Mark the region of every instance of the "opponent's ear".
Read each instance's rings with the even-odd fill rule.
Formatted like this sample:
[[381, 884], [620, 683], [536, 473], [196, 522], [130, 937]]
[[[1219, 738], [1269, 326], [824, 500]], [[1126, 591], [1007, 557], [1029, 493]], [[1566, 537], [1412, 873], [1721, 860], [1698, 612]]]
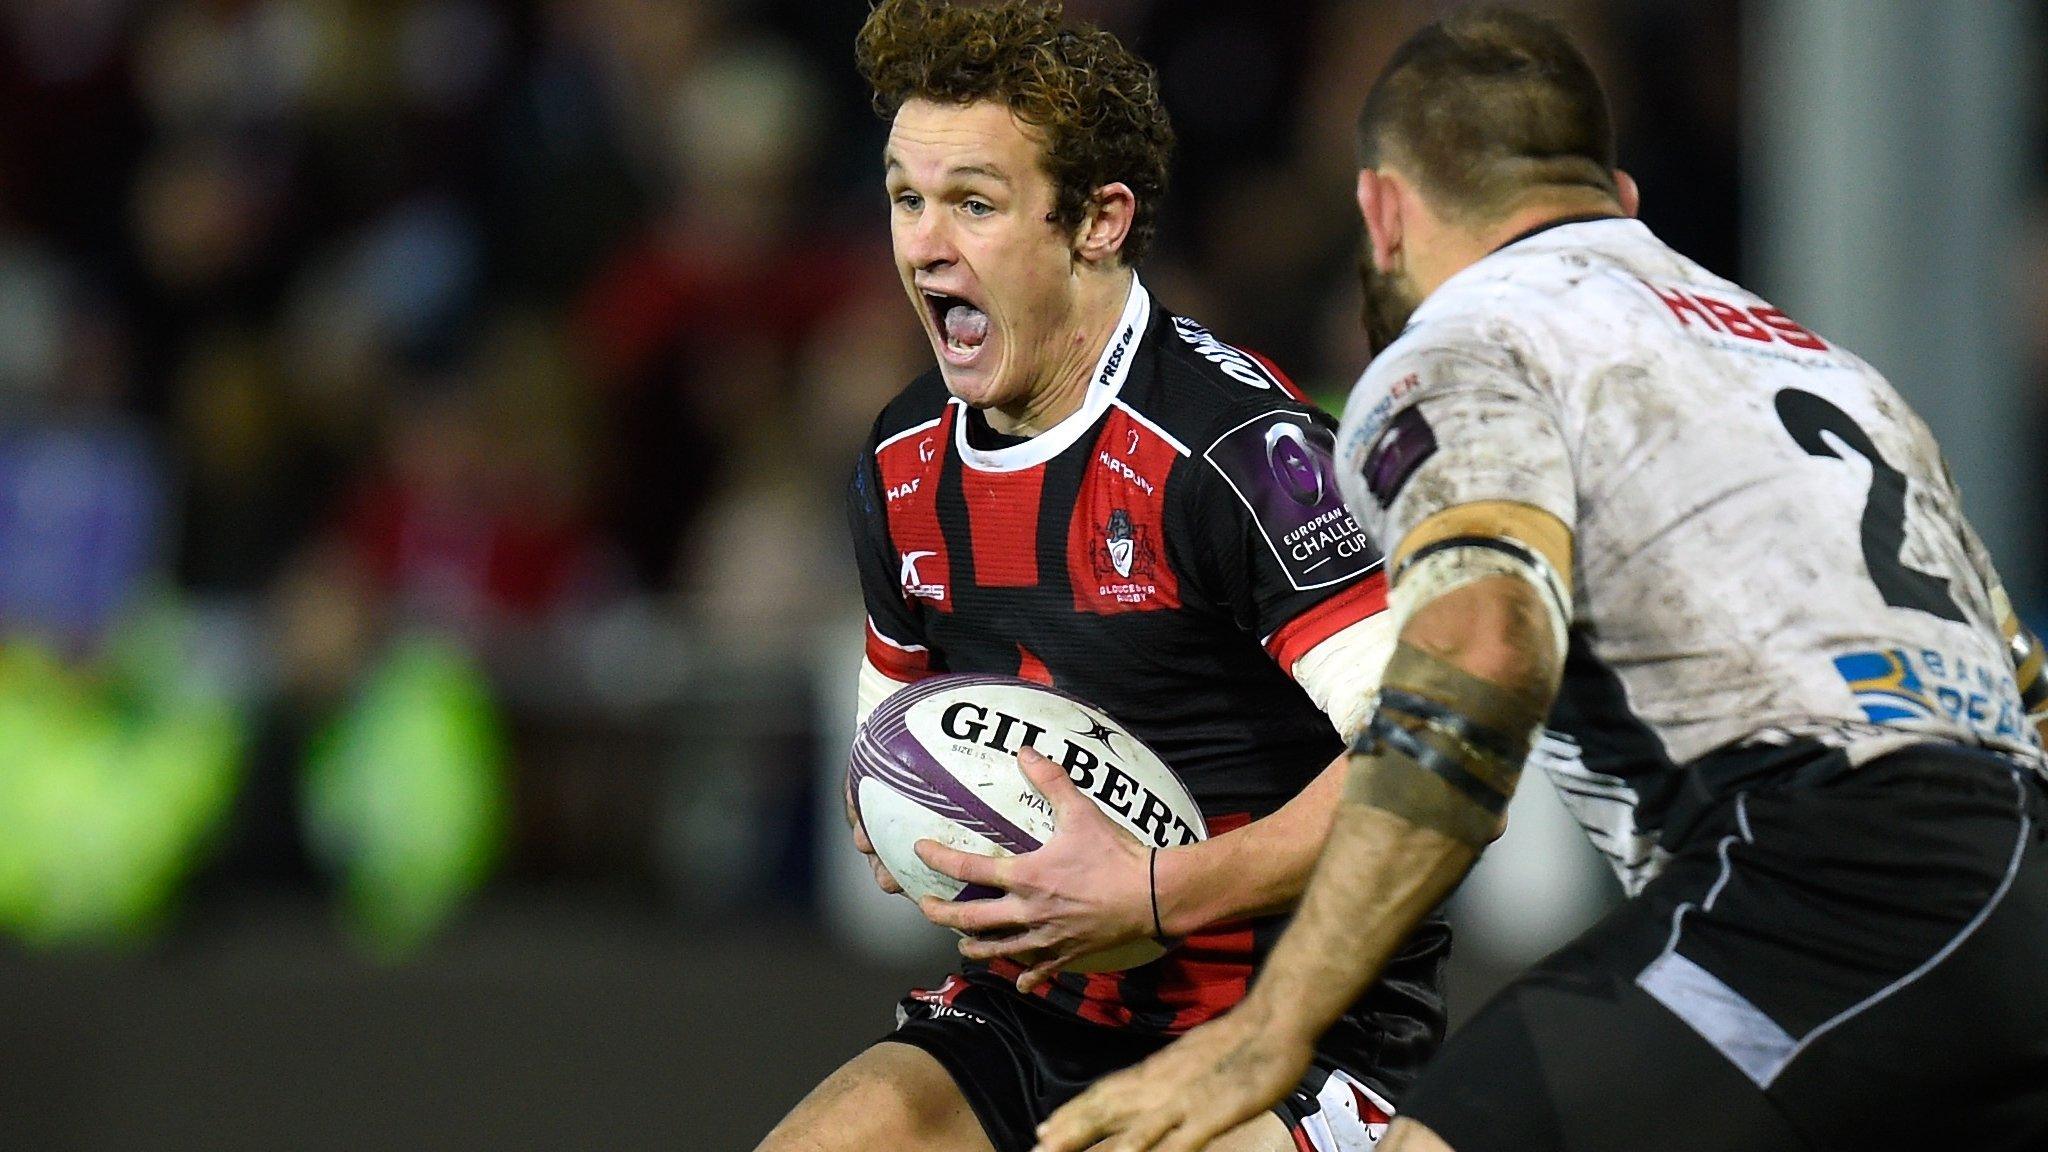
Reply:
[[1401, 202], [1396, 183], [1398, 178], [1382, 174], [1374, 169], [1363, 169], [1359, 172], [1356, 193], [1360, 212], [1367, 231], [1370, 256], [1375, 268], [1382, 272], [1394, 272], [1396, 259], [1400, 252], [1404, 231]]
[[1633, 218], [1638, 217], [1640, 205], [1640, 194], [1638, 186], [1631, 176], [1624, 171], [1617, 169], [1613, 172], [1616, 183], [1619, 203], [1625, 216]]
[[1137, 204], [1136, 196], [1128, 185], [1119, 182], [1106, 185], [1096, 190], [1080, 227], [1075, 250], [1078, 257], [1091, 263], [1106, 263], [1119, 252], [1134, 223]]

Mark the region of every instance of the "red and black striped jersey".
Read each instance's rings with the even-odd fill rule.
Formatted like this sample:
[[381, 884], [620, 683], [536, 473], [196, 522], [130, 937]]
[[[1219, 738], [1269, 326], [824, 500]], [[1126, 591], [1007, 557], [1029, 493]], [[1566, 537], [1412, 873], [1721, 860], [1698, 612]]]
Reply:
[[[939, 671], [1009, 674], [1056, 685], [1102, 708], [1172, 764], [1202, 807], [1213, 835], [1271, 813], [1292, 798], [1342, 750], [1334, 726], [1290, 673], [1303, 653], [1387, 604], [1381, 564], [1341, 501], [1331, 464], [1335, 425], [1269, 363], [1156, 306], [1137, 282], [1076, 414], [1029, 440], [1003, 437], [946, 389], [936, 369], [914, 380], [879, 416], [850, 486], [849, 511], [868, 618], [867, 657], [882, 673], [906, 683]], [[1124, 973], [1065, 974], [1038, 991], [1048, 1006], [1100, 1024], [1176, 1034], [1234, 1005], [1284, 917], [1218, 925], [1186, 940], [1157, 962]], [[1442, 1030], [1439, 969], [1449, 932], [1432, 920], [1355, 1010], [1351, 1027], [1370, 1027], [1373, 1047], [1396, 1066], [1405, 1045], [1425, 1054]], [[1001, 964], [972, 978], [1014, 978], [1019, 969]]]

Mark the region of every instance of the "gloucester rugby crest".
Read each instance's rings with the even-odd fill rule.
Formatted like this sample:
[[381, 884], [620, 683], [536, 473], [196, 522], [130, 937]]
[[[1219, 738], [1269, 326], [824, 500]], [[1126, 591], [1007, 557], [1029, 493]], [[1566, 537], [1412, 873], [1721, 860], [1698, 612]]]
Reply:
[[1127, 509], [1113, 509], [1104, 527], [1101, 538], [1091, 550], [1091, 559], [1098, 579], [1108, 579], [1112, 574], [1120, 580], [1149, 579], [1154, 575], [1157, 558], [1156, 551], [1145, 528], [1134, 524]]

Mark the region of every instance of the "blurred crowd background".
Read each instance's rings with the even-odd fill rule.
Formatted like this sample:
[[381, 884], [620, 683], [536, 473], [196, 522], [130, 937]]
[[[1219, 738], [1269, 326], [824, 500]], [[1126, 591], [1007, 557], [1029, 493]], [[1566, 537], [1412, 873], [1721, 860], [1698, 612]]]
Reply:
[[[745, 1148], [814, 1075], [884, 1028], [902, 978], [936, 975], [947, 945], [849, 895], [831, 781], [844, 745], [860, 613], [839, 507], [845, 475], [874, 411], [930, 358], [891, 269], [878, 161], [884, 133], [850, 64], [859, 0], [7, 0], [0, 4], [0, 934], [11, 1000], [0, 1000], [0, 1102], [23, 1147], [361, 1147], [366, 1133], [480, 1148], [519, 1100], [566, 1142]], [[1432, 3], [1072, 0], [1069, 13], [1113, 27], [1161, 69], [1180, 144], [1148, 283], [1166, 304], [1275, 359], [1334, 406], [1360, 367], [1350, 124], [1371, 74]], [[1734, 0], [1556, 2], [1608, 83], [1651, 227], [1716, 272], [1745, 275], [1741, 6]], [[2016, 263], [2009, 300], [2031, 348], [2031, 440], [2048, 426], [2048, 154], [2036, 101], [2032, 218], [1997, 222]], [[327, 1083], [349, 1117], [403, 1100], [391, 1128], [359, 1128], [273, 1085], [271, 1073]], [[212, 1096], [167, 1069], [202, 1046], [215, 1056]], [[436, 1052], [471, 1068], [415, 1075]], [[2046, 557], [2011, 555], [2005, 569], [2038, 574]]]

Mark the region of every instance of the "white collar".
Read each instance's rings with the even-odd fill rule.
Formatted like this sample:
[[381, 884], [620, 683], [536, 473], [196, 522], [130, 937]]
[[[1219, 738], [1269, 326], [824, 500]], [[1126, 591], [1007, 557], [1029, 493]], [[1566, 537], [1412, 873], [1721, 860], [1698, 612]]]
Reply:
[[956, 448], [964, 464], [981, 471], [1010, 472], [1035, 467], [1053, 459], [1081, 438], [1116, 398], [1127, 377], [1150, 322], [1151, 302], [1148, 292], [1134, 274], [1120, 320], [1093, 369], [1088, 390], [1079, 408], [1049, 429], [1018, 444], [992, 449], [978, 449], [969, 443], [965, 402], [955, 398], [950, 401], [964, 409], [955, 421]]

